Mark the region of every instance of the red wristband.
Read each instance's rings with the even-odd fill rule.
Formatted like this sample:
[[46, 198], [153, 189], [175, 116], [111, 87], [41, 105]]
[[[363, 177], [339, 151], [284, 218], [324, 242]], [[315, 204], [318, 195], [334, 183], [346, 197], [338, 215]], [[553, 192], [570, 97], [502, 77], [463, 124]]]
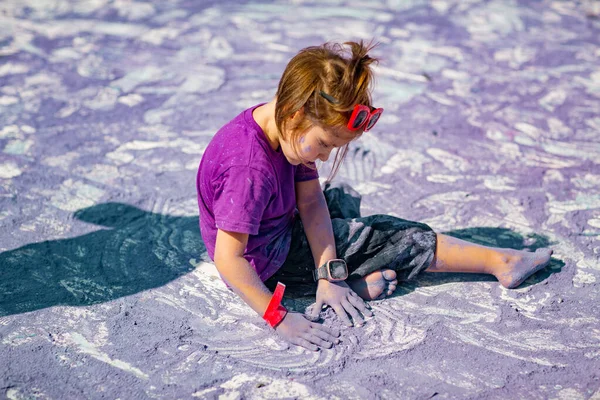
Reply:
[[264, 314], [263, 318], [271, 327], [275, 328], [283, 319], [287, 313], [287, 309], [280, 304], [285, 290], [285, 285], [280, 282], [279, 281], [272, 297]]

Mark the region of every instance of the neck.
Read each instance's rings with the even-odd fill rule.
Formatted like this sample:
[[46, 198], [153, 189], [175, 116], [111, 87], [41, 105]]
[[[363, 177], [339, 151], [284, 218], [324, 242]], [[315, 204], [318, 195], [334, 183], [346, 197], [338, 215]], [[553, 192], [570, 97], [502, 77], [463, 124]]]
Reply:
[[275, 121], [275, 107], [276, 99], [273, 99], [272, 101], [261, 106], [255, 109], [253, 113], [253, 117], [257, 123], [263, 130], [273, 150], [277, 150], [280, 145], [278, 131]]

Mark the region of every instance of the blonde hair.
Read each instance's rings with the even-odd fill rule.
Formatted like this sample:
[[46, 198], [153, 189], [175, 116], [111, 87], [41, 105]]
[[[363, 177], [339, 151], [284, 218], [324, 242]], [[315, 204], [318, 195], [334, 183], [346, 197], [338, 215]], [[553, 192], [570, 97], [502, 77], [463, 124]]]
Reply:
[[[349, 47], [349, 54], [342, 44], [334, 43], [326, 43], [320, 46], [312, 46], [303, 49], [289, 61], [279, 83], [276, 96], [275, 121], [281, 138], [284, 132], [289, 132], [291, 137], [283, 138], [291, 143], [295, 152], [299, 156], [298, 141], [311, 126], [317, 125], [324, 129], [335, 129], [345, 128], [350, 118], [352, 110], [357, 103], [371, 106], [371, 86], [373, 75], [370, 65], [378, 60], [369, 56], [368, 52], [377, 46], [372, 41], [367, 44], [362, 41], [358, 42], [347, 42], [343, 44]], [[348, 150], [348, 144], [337, 150], [329, 180], [334, 177]], [[287, 126], [291, 117], [303, 108], [305, 118], [288, 131]], [[321, 90], [338, 101], [334, 105], [320, 94]], [[361, 134], [360, 130], [353, 132], [356, 137]]]

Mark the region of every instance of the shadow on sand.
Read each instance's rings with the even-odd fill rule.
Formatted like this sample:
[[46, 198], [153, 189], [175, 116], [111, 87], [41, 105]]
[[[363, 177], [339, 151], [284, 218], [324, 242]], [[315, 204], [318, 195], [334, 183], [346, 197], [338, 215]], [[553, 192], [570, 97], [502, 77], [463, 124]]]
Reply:
[[[0, 254], [0, 316], [23, 313], [57, 305], [82, 306], [105, 302], [167, 284], [194, 269], [191, 260], [206, 258], [205, 249], [200, 236], [197, 217], [180, 217], [150, 213], [122, 203], [105, 203], [77, 211], [73, 217], [79, 220], [107, 228], [74, 238], [48, 241], [31, 244]], [[534, 250], [551, 245], [546, 237], [539, 235], [523, 236], [508, 229], [480, 227], [446, 232], [446, 234], [465, 240], [488, 246]], [[490, 275], [437, 273], [427, 274], [427, 278], [401, 284], [396, 292], [398, 296], [408, 293], [420, 285], [434, 285], [457, 281], [496, 281]], [[537, 273], [521, 286], [534, 284], [544, 280], [553, 273], [560, 271], [564, 263], [553, 258], [550, 266]], [[305, 297], [309, 293], [314, 293], [314, 287], [288, 287], [287, 297], [294, 304], [293, 297]], [[297, 299], [303, 304], [309, 299]]]
[[74, 215], [76, 219], [108, 228], [73, 238], [34, 243], [0, 254], [0, 316], [22, 313], [58, 305], [83, 306], [109, 301], [163, 285], [195, 269], [190, 260], [204, 257], [205, 249], [200, 236], [197, 217], [178, 217], [147, 212], [130, 205], [118, 203], [105, 203], [77, 211]]

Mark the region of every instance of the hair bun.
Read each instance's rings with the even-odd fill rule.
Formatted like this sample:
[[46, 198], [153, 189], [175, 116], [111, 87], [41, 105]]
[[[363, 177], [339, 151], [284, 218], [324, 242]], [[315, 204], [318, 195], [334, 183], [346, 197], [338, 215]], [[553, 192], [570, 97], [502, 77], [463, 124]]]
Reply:
[[368, 53], [375, 48], [378, 44], [371, 41], [369, 43], [365, 43], [362, 39], [358, 42], [346, 42], [343, 44], [350, 46], [351, 54], [351, 64], [363, 67], [369, 65], [375, 61], [375, 59], [371, 58]]
[[366, 103], [368, 96], [368, 88], [372, 79], [372, 72], [369, 67], [372, 63], [377, 63], [378, 59], [370, 57], [368, 53], [378, 45], [372, 41], [365, 43], [362, 39], [358, 42], [345, 42], [344, 44], [350, 47], [351, 54], [347, 61], [347, 66], [341, 86], [344, 93], [352, 93], [352, 95], [344, 97], [348, 100], [340, 106], [346, 108], [351, 107], [358, 103]]

